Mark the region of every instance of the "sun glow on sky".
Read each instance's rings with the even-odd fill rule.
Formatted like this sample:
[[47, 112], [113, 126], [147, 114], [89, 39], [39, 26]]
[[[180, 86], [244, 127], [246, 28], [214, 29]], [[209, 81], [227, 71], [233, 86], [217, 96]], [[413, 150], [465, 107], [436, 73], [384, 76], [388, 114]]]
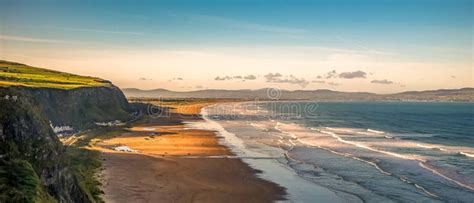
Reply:
[[175, 90], [222, 89], [253, 89], [276, 86], [286, 89], [330, 89], [344, 91], [364, 91], [384, 93], [414, 90], [473, 87], [473, 1], [356, 1], [232, 1], [108, 1], [6, 1], [0, 2], [0, 59], [10, 60], [78, 74], [98, 76], [112, 81], [120, 87], [133, 87], [145, 89], [164, 88]]

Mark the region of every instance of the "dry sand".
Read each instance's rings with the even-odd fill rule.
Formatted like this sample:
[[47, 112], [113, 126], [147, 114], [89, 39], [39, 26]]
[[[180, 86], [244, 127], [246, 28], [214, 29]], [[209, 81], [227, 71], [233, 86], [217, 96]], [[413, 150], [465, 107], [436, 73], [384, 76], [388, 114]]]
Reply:
[[[142, 124], [133, 127], [129, 131], [110, 139], [99, 142], [95, 148], [103, 151], [105, 169], [102, 174], [104, 195], [103, 197], [106, 202], [270, 202], [282, 199], [285, 193], [284, 189], [274, 183], [258, 178], [254, 170], [239, 159], [223, 158], [212, 158], [208, 156], [220, 156], [233, 155], [227, 148], [219, 144], [218, 139], [214, 132], [202, 130], [186, 129], [182, 122], [191, 120], [195, 121], [201, 119], [198, 115], [199, 109], [210, 103], [203, 104], [181, 105], [172, 111], [169, 118], [153, 118]], [[137, 153], [114, 152], [110, 150], [113, 146], [124, 145], [139, 152]], [[186, 118], [182, 118], [181, 114], [187, 114]], [[192, 158], [188, 156], [197, 156], [200, 158]]]
[[224, 155], [229, 155], [231, 154], [227, 148], [219, 144], [214, 132], [192, 129], [187, 129], [182, 125], [173, 125], [171, 126], [157, 126], [135, 127], [131, 128], [129, 132], [114, 138], [103, 141], [99, 144], [109, 146], [116, 146], [125, 145], [130, 148], [146, 154], [153, 155], [178, 156], [201, 156]]

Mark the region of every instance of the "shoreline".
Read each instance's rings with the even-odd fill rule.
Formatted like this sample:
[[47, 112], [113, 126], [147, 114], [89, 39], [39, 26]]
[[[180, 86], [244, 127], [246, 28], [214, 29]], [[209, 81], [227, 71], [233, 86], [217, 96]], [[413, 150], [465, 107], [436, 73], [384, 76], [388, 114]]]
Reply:
[[[168, 118], [150, 118], [145, 122], [134, 126], [127, 131], [108, 139], [103, 139], [96, 143], [95, 149], [101, 151], [105, 168], [99, 176], [103, 184], [102, 188], [105, 193], [102, 197], [107, 202], [154, 202], [158, 201], [175, 202], [190, 202], [194, 201], [221, 202], [227, 201], [234, 202], [272, 202], [285, 199], [286, 189], [274, 183], [259, 177], [259, 171], [252, 168], [239, 157], [235, 157], [228, 147], [221, 144], [221, 138], [215, 132], [207, 130], [188, 128], [186, 122], [206, 122], [199, 113], [202, 108], [209, 105], [209, 103], [174, 106]], [[118, 152], [113, 150], [112, 146], [126, 146], [138, 152]]]
[[[262, 172], [257, 175], [261, 178], [277, 184], [285, 188], [287, 192], [286, 196], [289, 201], [302, 202], [313, 202], [317, 200], [317, 202], [344, 202], [348, 201], [353, 202], [364, 202], [359, 197], [339, 192], [315, 183], [307, 179], [302, 177], [293, 169], [289, 165], [282, 163], [285, 161], [289, 161], [287, 153], [281, 156], [275, 155], [270, 155], [257, 150], [255, 144], [250, 147], [256, 149], [249, 149], [241, 138], [230, 132], [218, 120], [214, 120], [208, 116], [209, 114], [208, 109], [220, 104], [213, 104], [202, 109], [201, 114], [206, 123], [208, 130], [216, 131], [216, 133], [224, 138], [222, 144], [226, 146], [244, 162], [252, 168]], [[226, 103], [223, 105], [239, 105], [249, 103], [247, 102], [241, 102], [237, 103]]]
[[[329, 127], [333, 119], [350, 121], [358, 116], [349, 117], [345, 114], [334, 115], [318, 123], [309, 116], [302, 118], [298, 117], [287, 119], [272, 119], [270, 105], [261, 110], [255, 107], [249, 108], [244, 105], [234, 108], [233, 104], [221, 104], [207, 109], [207, 117], [219, 124], [226, 137], [237, 137], [247, 145], [242, 147], [240, 143], [234, 145], [244, 162], [249, 163], [252, 167], [268, 173], [268, 180], [279, 184], [287, 189], [289, 199], [298, 201], [304, 195], [309, 196], [317, 192], [313, 189], [309, 190], [303, 195], [299, 195], [292, 190], [293, 186], [300, 186], [282, 178], [287, 176], [275, 176], [275, 164], [271, 167], [265, 166], [262, 160], [277, 160], [281, 165], [288, 166], [303, 178], [330, 190], [346, 201], [408, 201], [414, 199], [422, 201], [450, 200], [454, 191], [465, 195], [455, 197], [461, 201], [468, 201], [472, 188], [469, 184], [473, 182], [469, 176], [457, 173], [456, 163], [464, 162], [470, 158], [460, 153], [473, 149], [463, 146], [451, 147], [445, 142], [436, 142], [424, 145], [423, 139], [403, 139], [406, 135], [416, 138], [422, 135], [408, 133], [404, 134], [393, 133], [392, 128], [384, 129], [383, 120], [376, 124], [383, 124], [375, 126], [368, 121], [361, 126], [354, 127], [349, 124], [335, 127]], [[382, 114], [375, 115], [369, 114], [377, 120], [381, 120]], [[287, 107], [275, 113], [287, 112]], [[439, 132], [440, 128], [433, 128], [433, 132]], [[354, 109], [354, 105], [344, 107]], [[440, 162], [447, 163], [442, 168]], [[431, 157], [444, 157], [438, 160]], [[426, 167], [431, 163], [432, 169]], [[404, 107], [411, 110], [412, 106]], [[243, 115], [235, 119], [236, 115]], [[431, 181], [432, 185], [425, 183]], [[268, 117], [261, 118], [260, 115]], [[259, 158], [266, 156], [266, 159]], [[248, 150], [252, 152], [250, 156]], [[324, 192], [321, 196], [326, 196]]]

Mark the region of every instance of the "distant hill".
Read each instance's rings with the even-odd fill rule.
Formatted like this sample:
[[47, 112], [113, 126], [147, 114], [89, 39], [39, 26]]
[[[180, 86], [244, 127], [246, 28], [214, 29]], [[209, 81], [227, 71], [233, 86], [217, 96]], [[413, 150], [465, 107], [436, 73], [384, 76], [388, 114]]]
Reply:
[[465, 101], [474, 102], [474, 88], [463, 88], [459, 89], [441, 89], [437, 90], [417, 91], [411, 91], [385, 95], [381, 95], [383, 99], [388, 100], [404, 100], [427, 101]]
[[276, 90], [267, 88], [255, 90], [244, 89], [242, 90], [221, 90], [213, 89], [194, 91], [182, 92], [172, 91], [164, 89], [144, 90], [133, 88], [126, 88], [122, 90], [127, 97], [161, 98], [222, 98], [245, 99], [255, 99], [266, 100], [270, 99], [293, 100], [307, 100], [330, 101], [455, 101], [474, 102], [474, 88], [450, 89], [446, 89], [423, 91], [411, 91], [392, 94], [379, 94], [364, 92], [341, 92], [324, 89], [318, 90], [297, 90], [293, 91], [283, 90]]

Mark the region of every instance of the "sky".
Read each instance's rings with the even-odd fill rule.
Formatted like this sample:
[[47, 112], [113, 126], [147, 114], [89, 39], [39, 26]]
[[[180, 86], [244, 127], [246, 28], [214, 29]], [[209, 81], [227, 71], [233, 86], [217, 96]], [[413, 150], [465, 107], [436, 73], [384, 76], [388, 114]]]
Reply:
[[0, 59], [13, 61], [83, 75], [95, 76], [110, 80], [121, 88], [155, 89], [160, 88], [182, 91], [209, 89], [253, 89], [276, 87], [291, 90], [327, 89], [352, 92], [361, 91], [381, 93], [448, 88], [474, 87], [473, 0], [360, 0], [356, 1], [246, 0], [210, 0], [194, 1], [172, 0], [139, 1], [125, 0], [65, 0], [61, 1], [35, 0], [0, 0]]

